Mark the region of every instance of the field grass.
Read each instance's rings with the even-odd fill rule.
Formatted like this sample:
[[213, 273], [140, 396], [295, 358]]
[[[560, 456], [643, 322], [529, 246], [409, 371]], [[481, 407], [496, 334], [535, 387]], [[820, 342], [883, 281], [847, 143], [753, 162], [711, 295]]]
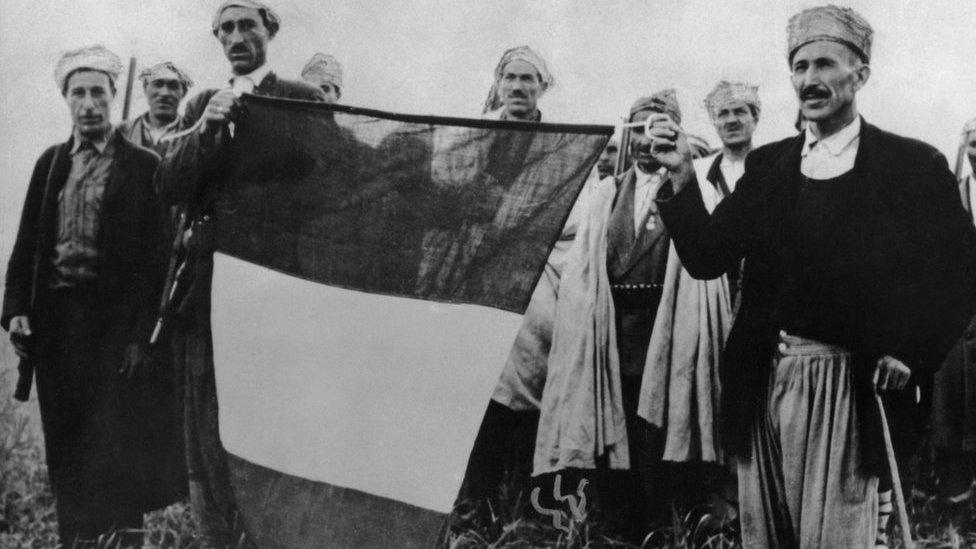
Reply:
[[[57, 547], [56, 517], [43, 456], [43, 444], [36, 401], [17, 403], [11, 397], [14, 373], [11, 365], [15, 363], [9, 344], [0, 342], [0, 512], [0, 547], [12, 549]], [[454, 527], [446, 536], [447, 545], [452, 549], [525, 549], [540, 548], [579, 549], [604, 548], [635, 549], [672, 547], [681, 548], [703, 547], [713, 549], [738, 547], [737, 524], [733, 521], [722, 521], [701, 510], [694, 511], [674, 510], [671, 525], [652, 531], [640, 545], [628, 544], [604, 536], [598, 522], [585, 516], [571, 520], [567, 529], [558, 529], [548, 522], [524, 517], [522, 511], [528, 507], [521, 493], [503, 500], [503, 509], [492, 510], [490, 521], [477, 527]], [[940, 506], [931, 494], [934, 486], [930, 463], [922, 459], [909, 506], [915, 537], [920, 548], [957, 548], [976, 547], [976, 503], [953, 509]], [[147, 515], [144, 528], [145, 547], [192, 549], [199, 546], [192, 514], [184, 502]], [[118, 544], [115, 538], [103, 537], [99, 546], [109, 549]], [[898, 534], [893, 531], [891, 547], [901, 547]]]

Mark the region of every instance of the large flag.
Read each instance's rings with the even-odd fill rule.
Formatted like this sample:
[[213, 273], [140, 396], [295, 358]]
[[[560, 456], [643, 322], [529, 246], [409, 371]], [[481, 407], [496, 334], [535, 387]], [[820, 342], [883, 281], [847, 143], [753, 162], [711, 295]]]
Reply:
[[228, 160], [233, 170], [218, 196], [218, 243], [213, 284], [214, 348], [222, 440], [231, 456], [232, 477], [245, 525], [260, 547], [429, 547], [435, 544], [445, 514], [451, 510], [482, 415], [549, 251], [612, 128], [409, 116], [346, 107], [245, 96], [246, 119], [237, 125]]

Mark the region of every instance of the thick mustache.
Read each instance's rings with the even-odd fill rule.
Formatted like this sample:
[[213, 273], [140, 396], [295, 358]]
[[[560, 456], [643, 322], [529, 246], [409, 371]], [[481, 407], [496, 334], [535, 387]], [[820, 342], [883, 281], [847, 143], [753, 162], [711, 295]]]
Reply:
[[249, 51], [247, 47], [243, 45], [236, 45], [231, 48], [230, 52], [231, 54], [240, 53], [249, 53]]
[[733, 123], [735, 124], [726, 124], [725, 126], [725, 130], [728, 131], [735, 131], [740, 130], [742, 129], [742, 125], [738, 123]]
[[800, 97], [801, 100], [814, 99], [821, 99], [830, 98], [830, 91], [819, 87], [812, 86], [801, 90]]
[[527, 95], [525, 92], [521, 91], [513, 91], [508, 93], [508, 97], [512, 98], [513, 97], [527, 99]]

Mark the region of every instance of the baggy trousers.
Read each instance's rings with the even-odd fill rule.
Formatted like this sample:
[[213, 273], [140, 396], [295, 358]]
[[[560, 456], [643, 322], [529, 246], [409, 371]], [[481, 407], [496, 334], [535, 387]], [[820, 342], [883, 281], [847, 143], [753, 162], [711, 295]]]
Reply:
[[807, 548], [833, 547], [854, 548], [872, 547], [875, 539], [877, 515], [877, 477], [864, 475], [859, 466], [862, 453], [855, 407], [850, 355], [844, 349], [781, 333], [781, 341], [771, 369], [767, 397], [752, 429], [751, 456], [738, 462], [741, 522], [744, 548], [792, 547]]

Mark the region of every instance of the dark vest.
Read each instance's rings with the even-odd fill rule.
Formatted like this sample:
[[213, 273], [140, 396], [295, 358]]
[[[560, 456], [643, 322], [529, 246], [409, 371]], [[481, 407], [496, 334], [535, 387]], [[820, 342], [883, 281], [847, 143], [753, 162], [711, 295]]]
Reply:
[[620, 179], [618, 194], [613, 206], [608, 226], [608, 243], [607, 266], [611, 285], [630, 284], [663, 284], [669, 244], [668, 233], [657, 211], [657, 204], [651, 200], [648, 214], [642, 221], [641, 230], [635, 235], [634, 228], [635, 175], [632, 168]]
[[[635, 410], [640, 379], [643, 372], [647, 349], [660, 298], [660, 286], [664, 281], [670, 239], [653, 200], [636, 236], [634, 229], [635, 172], [632, 167], [618, 182], [618, 191], [608, 223], [607, 269], [614, 299], [620, 367], [624, 382], [624, 406], [627, 411]], [[657, 289], [632, 290], [625, 287], [634, 285], [658, 285]]]

